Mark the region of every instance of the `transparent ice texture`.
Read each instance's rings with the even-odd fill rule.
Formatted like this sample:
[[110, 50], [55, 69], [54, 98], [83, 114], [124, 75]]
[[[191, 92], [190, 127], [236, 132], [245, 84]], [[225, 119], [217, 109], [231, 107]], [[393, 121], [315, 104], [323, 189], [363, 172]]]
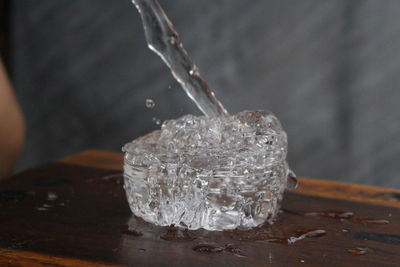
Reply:
[[173, 224], [191, 229], [204, 228], [208, 230], [218, 230], [253, 227], [266, 222], [273, 223], [278, 211], [287, 182], [287, 177], [293, 175], [285, 159], [287, 152], [287, 137], [278, 120], [272, 113], [264, 111], [244, 111], [234, 115], [209, 118], [202, 116], [187, 115], [175, 120], [164, 121], [161, 129], [139, 138], [124, 146], [125, 157], [124, 162], [124, 186], [130, 207], [134, 214], [153, 224], [164, 226]]

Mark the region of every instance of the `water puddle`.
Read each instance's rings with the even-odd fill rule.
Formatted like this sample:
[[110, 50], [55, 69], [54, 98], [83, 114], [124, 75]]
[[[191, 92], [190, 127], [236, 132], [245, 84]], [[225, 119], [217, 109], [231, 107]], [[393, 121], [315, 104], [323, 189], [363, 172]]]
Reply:
[[207, 243], [202, 243], [192, 247], [193, 251], [204, 253], [217, 253], [226, 252], [231, 253], [235, 256], [240, 257], [246, 257], [248, 256], [244, 255], [242, 250], [236, 246], [232, 244], [229, 243], [222, 246], [222, 245]]

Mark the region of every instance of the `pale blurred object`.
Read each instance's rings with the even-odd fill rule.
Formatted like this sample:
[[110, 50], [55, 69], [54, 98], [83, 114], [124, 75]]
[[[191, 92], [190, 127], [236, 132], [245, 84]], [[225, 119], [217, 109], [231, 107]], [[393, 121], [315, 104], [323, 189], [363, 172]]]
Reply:
[[21, 152], [24, 139], [25, 127], [22, 113], [20, 108], [12, 91], [11, 85], [2, 62], [0, 60], [0, 179], [5, 177], [10, 174]]

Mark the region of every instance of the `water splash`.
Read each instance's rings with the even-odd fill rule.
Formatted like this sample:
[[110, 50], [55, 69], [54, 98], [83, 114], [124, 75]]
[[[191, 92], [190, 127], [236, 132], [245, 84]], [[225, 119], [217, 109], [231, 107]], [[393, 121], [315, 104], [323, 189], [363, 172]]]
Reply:
[[187, 115], [181, 118], [164, 122], [160, 131], [156, 131], [125, 145], [124, 184], [130, 207], [135, 215], [155, 224], [165, 226], [173, 224], [177, 225], [184, 224], [186, 228], [193, 229], [204, 228], [210, 230], [233, 229], [240, 226], [246, 228], [257, 226], [267, 221], [272, 223], [279, 209], [284, 190], [286, 187], [289, 168], [285, 159], [287, 152], [287, 139], [279, 121], [273, 114], [265, 111], [244, 111], [234, 115], [209, 118]]
[[199, 109], [208, 117], [212, 117], [229, 114], [222, 104], [216, 97], [214, 92], [207, 84], [201, 76], [198, 68], [192, 61], [183, 46], [179, 36], [173, 25], [164, 12], [157, 0], [133, 0], [132, 2], [138, 10], [141, 16], [143, 24], [146, 40], [150, 49], [160, 56], [165, 63], [170, 69], [173, 76], [181, 85], [187, 94], [196, 104]]

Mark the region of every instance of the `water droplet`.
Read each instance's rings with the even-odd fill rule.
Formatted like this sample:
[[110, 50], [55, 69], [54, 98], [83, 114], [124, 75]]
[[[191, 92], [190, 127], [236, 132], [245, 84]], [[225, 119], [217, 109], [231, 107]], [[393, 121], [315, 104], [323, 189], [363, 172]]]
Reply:
[[224, 251], [224, 248], [221, 246], [209, 244], [200, 244], [195, 246], [192, 249], [197, 252], [217, 253]]
[[58, 197], [56, 193], [52, 192], [48, 192], [47, 195], [47, 200], [52, 201], [56, 200]]
[[289, 189], [293, 189], [297, 188], [298, 184], [298, 179], [297, 181], [296, 174], [291, 170], [289, 170], [289, 172], [287, 180], [287, 188]]
[[305, 238], [309, 238], [320, 237], [326, 235], [327, 232], [325, 230], [319, 229], [314, 230], [310, 229], [304, 229], [296, 232], [300, 235], [298, 236], [293, 236], [288, 238], [288, 244], [292, 244]]
[[154, 100], [150, 99], [146, 99], [146, 107], [149, 108], [154, 108], [155, 107], [155, 103]]
[[160, 125], [161, 124], [161, 120], [155, 117], [152, 118], [153, 123], [157, 124], [155, 125]]
[[303, 213], [303, 215], [308, 216], [318, 216], [329, 217], [339, 219], [349, 219], [353, 217], [354, 215], [354, 213], [353, 212], [345, 211], [327, 210], [325, 211], [307, 212]]
[[232, 244], [226, 244], [224, 250], [228, 252], [230, 252], [236, 254], [241, 253], [242, 251], [241, 249], [236, 246]]
[[199, 75], [197, 70], [198, 69], [194, 68], [190, 70], [189, 73], [191, 76], [198, 75]]
[[177, 42], [177, 40], [175, 36], [171, 36], [169, 40], [171, 45], [175, 45]]
[[355, 221], [366, 223], [375, 224], [389, 224], [389, 221], [388, 220], [380, 219], [369, 218], [365, 217], [366, 218], [362, 217], [358, 217], [353, 219]]

